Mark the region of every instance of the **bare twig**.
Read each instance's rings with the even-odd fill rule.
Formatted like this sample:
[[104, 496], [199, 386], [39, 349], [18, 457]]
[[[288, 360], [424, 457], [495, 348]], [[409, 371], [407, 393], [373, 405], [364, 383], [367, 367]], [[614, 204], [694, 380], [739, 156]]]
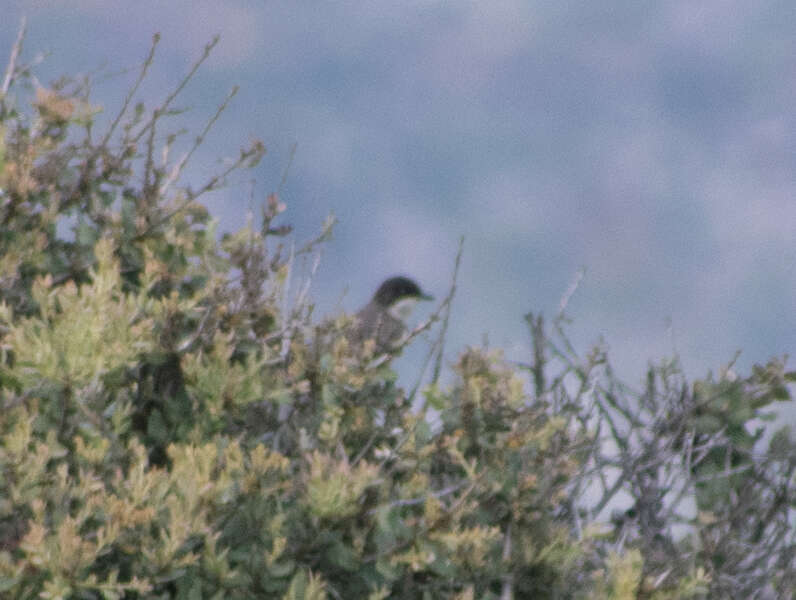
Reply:
[[445, 304], [446, 307], [439, 336], [439, 341], [436, 360], [432, 377], [432, 385], [438, 382], [442, 366], [445, 342], [451, 310], [452, 300], [456, 292], [458, 275], [463, 250], [464, 236], [461, 236], [455, 260], [452, 281]]
[[[546, 389], [545, 372], [546, 359], [545, 354], [546, 339], [544, 331], [544, 324], [542, 314], [534, 317], [533, 313], [528, 313], [525, 317], [530, 329], [532, 339], [533, 351], [533, 362], [530, 366], [530, 370], [533, 377], [536, 397], [540, 398]], [[584, 385], [582, 381], [581, 387]]]
[[205, 45], [203, 52], [199, 59], [194, 63], [188, 73], [159, 107], [153, 111], [152, 117], [136, 135], [132, 137], [130, 141], [134, 144], [138, 142], [143, 136], [168, 109], [171, 104], [176, 97], [183, 89], [208, 57], [210, 53], [220, 39], [217, 34], [209, 43]]
[[127, 110], [135, 94], [136, 94], [148, 71], [153, 62], [157, 45], [160, 40], [160, 33], [155, 33], [153, 37], [151, 46], [143, 64], [140, 69], [138, 77], [126, 96], [121, 109], [117, 114], [98, 147], [98, 149], [105, 147], [110, 140], [114, 132]]
[[399, 550], [415, 542], [415, 540], [431, 531], [438, 525], [450, 518], [475, 489], [485, 473], [483, 472], [476, 475], [474, 479], [470, 480], [465, 480], [469, 485], [457, 499], [436, 519], [428, 523], [422, 527], [412, 536], [405, 540], [394, 543], [392, 546], [371, 555], [365, 556], [362, 560], [365, 564], [376, 561], [381, 558]]
[[26, 16], [21, 16], [20, 25], [15, 42], [13, 46], [3, 80], [2, 87], [0, 87], [0, 95], [2, 95], [2, 101], [4, 101], [6, 95], [14, 78], [16, 67], [16, 63], [22, 48], [24, 38], [26, 29]]
[[327, 217], [322, 225], [321, 231], [319, 235], [305, 243], [300, 249], [296, 251], [296, 255], [301, 255], [312, 251], [316, 245], [328, 240], [331, 236], [333, 228], [337, 220], [335, 216], [330, 213]]
[[193, 144], [189, 150], [181, 158], [175, 165], [160, 187], [159, 194], [164, 197], [168, 190], [179, 177], [188, 161], [197, 149], [203, 142], [207, 134], [231, 101], [238, 91], [238, 86], [234, 86], [222, 103], [218, 107], [214, 115], [210, 118], [201, 132], [195, 139]]
[[291, 147], [287, 164], [285, 167], [276, 192], [277, 197], [281, 196], [282, 189], [287, 179], [288, 174], [294, 160], [297, 147], [297, 143], [294, 142]]
[[[456, 291], [456, 285], [463, 246], [464, 238], [462, 235], [455, 259], [454, 268], [450, 287], [447, 294], [435, 312], [427, 319], [416, 326], [399, 344], [401, 348], [407, 345], [422, 332], [430, 328], [432, 324], [440, 319], [440, 315], [444, 312], [443, 327], [440, 333], [432, 344], [427, 354], [417, 379], [408, 397], [408, 401], [411, 405], [422, 383], [429, 365], [435, 354], [439, 357], [436, 362], [435, 375], [432, 379], [432, 383], [436, 383], [438, 379], [443, 346], [446, 335], [451, 303]], [[377, 360], [382, 360], [386, 357], [381, 357]]]
[[384, 508], [391, 508], [403, 506], [411, 506], [425, 503], [429, 497], [433, 497], [439, 499], [454, 493], [469, 483], [468, 480], [464, 479], [455, 484], [449, 486], [440, 490], [419, 497], [395, 500], [386, 505], [375, 508], [368, 511], [368, 514], [374, 514]]
[[[504, 540], [502, 556], [502, 563], [510, 565], [510, 561], [512, 552], [512, 535], [511, 522], [507, 526], [504, 536]], [[513, 587], [514, 579], [513, 572], [509, 571], [502, 577], [503, 581], [500, 600], [513, 600]]]
[[165, 223], [174, 216], [186, 208], [193, 202], [204, 194], [217, 188], [226, 181], [226, 177], [232, 172], [246, 164], [252, 157], [257, 155], [261, 151], [262, 145], [256, 141], [252, 148], [241, 150], [240, 156], [222, 172], [209, 178], [207, 182], [197, 191], [186, 190], [186, 198], [180, 202], [174, 207], [152, 223], [142, 232], [137, 235], [135, 239], [141, 239], [145, 237], [152, 231]]
[[577, 289], [585, 274], [585, 268], [581, 267], [578, 271], [562, 297], [559, 304], [559, 309], [557, 315], [558, 320], [564, 318], [565, 311], [570, 299]]

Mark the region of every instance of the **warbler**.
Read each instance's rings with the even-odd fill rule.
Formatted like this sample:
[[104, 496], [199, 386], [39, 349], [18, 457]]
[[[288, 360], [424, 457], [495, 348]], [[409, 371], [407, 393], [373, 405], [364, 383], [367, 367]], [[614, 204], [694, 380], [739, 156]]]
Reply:
[[396, 347], [406, 330], [406, 321], [417, 302], [433, 300], [433, 297], [423, 292], [415, 281], [405, 276], [395, 276], [386, 280], [381, 284], [368, 304], [356, 313], [349, 338], [354, 344], [363, 344], [368, 340], [374, 340], [377, 353], [392, 352]]

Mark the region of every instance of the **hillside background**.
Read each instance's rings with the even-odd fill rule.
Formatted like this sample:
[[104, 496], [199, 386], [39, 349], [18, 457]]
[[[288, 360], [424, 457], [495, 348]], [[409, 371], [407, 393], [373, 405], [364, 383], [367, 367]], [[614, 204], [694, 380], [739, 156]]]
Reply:
[[513, 358], [528, 358], [530, 344], [520, 316], [530, 310], [551, 314], [581, 267], [587, 271], [568, 309], [578, 324], [575, 341], [583, 348], [603, 334], [624, 377], [639, 383], [647, 360], [677, 352], [692, 377], [729, 361], [741, 347], [740, 368], [796, 349], [793, 309], [796, 304], [796, 178], [796, 114], [796, 14], [788, 2], [669, 2], [652, 9], [628, 2], [534, 4], [526, 2], [374, 4], [370, 5], [176, 0], [164, 4], [86, 0], [63, 3], [5, 0], [0, 25], [0, 51], [8, 55], [23, 14], [29, 20], [24, 56], [46, 53], [35, 74], [45, 83], [61, 74], [93, 74], [95, 100], [117, 107], [157, 30], [164, 36], [142, 94], [156, 103], [217, 32], [222, 37], [215, 51], [181, 97], [185, 124], [195, 132], [234, 84], [242, 89], [194, 159], [185, 180], [190, 181], [248, 138], [264, 139], [269, 153], [256, 169], [207, 200], [223, 231], [242, 226], [252, 185], [256, 194], [274, 191], [288, 168], [281, 192], [299, 239], [312, 236], [330, 211], [340, 219], [312, 288], [321, 314], [360, 307], [384, 277], [400, 271], [413, 275], [436, 296], [444, 294], [459, 234], [468, 236], [448, 342], [451, 350], [480, 341], [484, 333]]

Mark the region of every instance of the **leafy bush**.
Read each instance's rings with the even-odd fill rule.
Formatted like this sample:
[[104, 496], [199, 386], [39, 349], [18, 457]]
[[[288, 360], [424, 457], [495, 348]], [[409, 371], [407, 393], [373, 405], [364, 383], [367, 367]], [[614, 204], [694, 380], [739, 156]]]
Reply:
[[[180, 184], [180, 175], [207, 128], [181, 159], [162, 162], [176, 136], [160, 137], [185, 80], [152, 111], [133, 101], [153, 59], [157, 38], [126, 101], [99, 137], [87, 85], [64, 80], [29, 97], [29, 68], [11, 60], [0, 103], [0, 591], [12, 598], [656, 598], [769, 598], [796, 588], [794, 517], [796, 444], [786, 428], [764, 439], [765, 407], [790, 398], [784, 360], [773, 360], [742, 378], [727, 367], [719, 376], [688, 383], [676, 361], [650, 367], [644, 389], [637, 392], [619, 383], [601, 346], [581, 358], [568, 342], [560, 314], [549, 333], [540, 317], [527, 316], [535, 351], [529, 365], [511, 365], [498, 351], [471, 347], [459, 355], [450, 387], [439, 385], [440, 359], [429, 386], [405, 392], [386, 360], [348, 342], [345, 318], [313, 325], [309, 289], [316, 247], [330, 235], [331, 220], [315, 239], [292, 251], [282, 241], [291, 231], [276, 224], [284, 207], [274, 195], [266, 200], [257, 221], [219, 239], [200, 197], [220, 187], [235, 171], [255, 165], [266, 151], [258, 141], [197, 188]], [[440, 357], [452, 292], [416, 334], [443, 320], [432, 349]], [[605, 517], [623, 493], [631, 509]], [[410, 410], [419, 392], [424, 409]]]

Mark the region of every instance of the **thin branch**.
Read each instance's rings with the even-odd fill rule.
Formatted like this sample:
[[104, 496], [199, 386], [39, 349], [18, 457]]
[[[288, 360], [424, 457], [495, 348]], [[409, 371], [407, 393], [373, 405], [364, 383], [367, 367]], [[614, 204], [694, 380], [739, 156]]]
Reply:
[[291, 147], [287, 165], [284, 170], [279, 184], [276, 193], [277, 197], [281, 196], [281, 192], [285, 183], [287, 179], [288, 174], [294, 160], [297, 147], [297, 143], [295, 141]]
[[203, 142], [207, 134], [231, 101], [238, 91], [238, 86], [234, 86], [222, 103], [218, 107], [214, 115], [210, 118], [201, 132], [195, 139], [192, 146], [175, 165], [159, 189], [159, 195], [164, 196], [170, 187], [179, 177], [188, 161], [197, 149]]
[[436, 520], [428, 523], [422, 527], [412, 536], [402, 541], [396, 542], [390, 547], [367, 556], [363, 557], [362, 562], [365, 564], [374, 562], [413, 543], [422, 536], [430, 532], [438, 525], [447, 521], [455, 512], [474, 490], [484, 474], [483, 472], [476, 475], [475, 479], [471, 480], [465, 480], [470, 484], [451, 506], [446, 509]]
[[562, 297], [559, 304], [559, 309], [557, 315], [557, 320], [563, 319], [565, 311], [570, 299], [577, 289], [585, 274], [585, 267], [581, 267], [578, 271]]
[[185, 76], [174, 90], [166, 99], [160, 107], [154, 110], [152, 117], [149, 121], [130, 141], [134, 144], [139, 141], [143, 136], [155, 123], [160, 116], [165, 113], [170, 105], [176, 97], [183, 89], [208, 57], [210, 53], [220, 39], [217, 34], [209, 43], [205, 45], [203, 52], [199, 59], [195, 62], [187, 75]]
[[[512, 600], [514, 596], [513, 594], [514, 576], [513, 571], [508, 571], [502, 578], [503, 582], [500, 600]], [[505, 564], [510, 565], [510, 561], [512, 552], [512, 534], [511, 523], [509, 523], [505, 532], [502, 556], [502, 562]]]
[[[437, 359], [432, 383], [436, 383], [438, 379], [441, 360], [450, 312], [450, 307], [455, 293], [464, 239], [464, 235], [460, 239], [459, 247], [455, 259], [451, 285], [448, 292], [438, 308], [428, 319], [417, 326], [402, 340], [398, 347], [402, 348], [407, 345], [422, 332], [429, 329], [431, 325], [439, 319], [441, 314], [445, 311], [442, 330], [436, 340], [432, 344], [425, 358], [416, 381], [408, 397], [408, 401], [411, 405], [421, 385], [433, 357], [437, 353]], [[379, 364], [390, 356], [378, 358]]]
[[161, 215], [161, 217], [147, 227], [147, 229], [137, 235], [136, 240], [142, 239], [152, 231], [165, 223], [174, 216], [186, 208], [194, 201], [204, 194], [215, 189], [222, 183], [226, 181], [226, 177], [231, 173], [242, 166], [255, 155], [261, 151], [261, 144], [257, 141], [252, 148], [245, 150], [241, 150], [240, 157], [221, 173], [213, 176], [197, 191], [193, 192], [189, 190], [186, 193], [186, 198], [170, 210]]
[[24, 38], [26, 29], [26, 17], [23, 15], [20, 21], [20, 25], [15, 42], [13, 46], [0, 91], [0, 95], [2, 95], [3, 102], [12, 82], [16, 68], [16, 63], [22, 48]]
[[433, 497], [439, 499], [451, 494], [462, 488], [469, 481], [465, 479], [457, 483], [427, 495], [413, 498], [396, 500], [386, 505], [375, 508], [368, 511], [368, 514], [374, 514], [384, 508], [392, 508], [402, 506], [411, 506], [425, 503], [429, 497]]
[[330, 213], [327, 217], [322, 225], [322, 229], [319, 235], [305, 243], [300, 249], [296, 251], [296, 255], [301, 255], [310, 252], [318, 244], [328, 240], [330, 237], [334, 226], [337, 220], [335, 216]]
[[152, 43], [146, 58], [140, 70], [138, 78], [126, 96], [122, 106], [98, 147], [101, 148], [106, 146], [127, 110], [135, 94], [136, 94], [148, 71], [153, 62], [156, 48], [160, 40], [160, 33], [153, 34]]
[[441, 370], [443, 358], [445, 341], [446, 337], [451, 309], [452, 300], [455, 294], [457, 287], [457, 282], [464, 242], [464, 236], [461, 235], [455, 261], [451, 286], [445, 302], [446, 308], [439, 336], [439, 347], [432, 377], [432, 385], [438, 382]]

